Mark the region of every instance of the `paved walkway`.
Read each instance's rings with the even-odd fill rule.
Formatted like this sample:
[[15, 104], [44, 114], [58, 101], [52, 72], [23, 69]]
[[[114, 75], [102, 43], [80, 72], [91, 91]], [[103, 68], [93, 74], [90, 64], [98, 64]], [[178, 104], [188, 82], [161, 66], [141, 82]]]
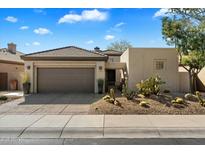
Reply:
[[135, 115], [0, 115], [0, 138], [17, 138], [21, 139], [26, 138], [26, 139], [41, 138], [46, 138], [44, 139], [53, 138], [117, 138], [205, 138], [205, 115], [187, 115], [183, 116], [177, 115]]

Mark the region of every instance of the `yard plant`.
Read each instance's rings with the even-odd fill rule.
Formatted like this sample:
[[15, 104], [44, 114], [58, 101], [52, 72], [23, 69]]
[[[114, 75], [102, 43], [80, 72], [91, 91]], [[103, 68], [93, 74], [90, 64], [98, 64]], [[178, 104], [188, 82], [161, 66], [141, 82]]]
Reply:
[[98, 93], [101, 94], [103, 93], [104, 80], [102, 79], [98, 79]]
[[197, 97], [199, 102], [201, 105], [201, 106], [205, 107], [205, 99], [203, 99], [200, 93], [200, 92], [197, 91], [196, 94]]
[[30, 92], [30, 81], [29, 77], [28, 72], [24, 72], [23, 76], [22, 77], [23, 88], [24, 94], [29, 94]]
[[163, 82], [160, 76], [154, 76], [152, 77], [151, 77], [145, 80], [143, 80], [139, 83], [136, 85], [139, 93], [147, 97], [153, 94], [155, 95], [159, 94], [161, 87], [161, 85], [165, 83], [164, 80]]
[[136, 93], [135, 91], [131, 90], [128, 88], [128, 83], [126, 79], [125, 82], [122, 87], [122, 96], [126, 97], [128, 99], [126, 100], [131, 100], [135, 97]]
[[103, 99], [107, 102], [111, 103], [115, 105], [120, 106], [120, 103], [117, 99], [116, 101], [115, 92], [113, 88], [111, 88], [109, 94], [109, 95], [104, 96]]
[[3, 101], [7, 100], [9, 98], [5, 96], [0, 96], [0, 100]]

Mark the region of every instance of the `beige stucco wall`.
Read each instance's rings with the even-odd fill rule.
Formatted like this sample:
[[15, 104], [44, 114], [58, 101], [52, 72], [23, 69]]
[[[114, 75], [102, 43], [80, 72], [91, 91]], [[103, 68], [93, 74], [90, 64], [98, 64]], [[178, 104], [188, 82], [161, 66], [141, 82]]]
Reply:
[[181, 92], [185, 92], [186, 93], [190, 91], [189, 81], [189, 77], [188, 73], [183, 67], [179, 67], [178, 69], [179, 73], [179, 91]]
[[[136, 83], [137, 83], [150, 77], [151, 76], [158, 75], [167, 83], [161, 88], [165, 89], [169, 89], [171, 91], [176, 92], [174, 91], [179, 91], [179, 86], [178, 63], [177, 52], [175, 49], [167, 48], [130, 48], [126, 51], [125, 51], [121, 57], [121, 62], [126, 62], [127, 64], [128, 80], [128, 86], [132, 89], [136, 89]], [[157, 60], [161, 60], [165, 61], [165, 69], [161, 70], [156, 70], [155, 67], [155, 61]]]
[[[31, 87], [31, 91], [32, 93], [36, 93], [37, 91], [37, 68], [74, 68], [94, 68], [95, 70], [95, 85], [94, 90], [95, 88], [95, 93], [99, 92], [98, 91], [98, 85], [97, 83], [98, 79], [104, 79], [105, 81], [105, 62], [103, 61], [25, 61], [25, 68], [28, 73], [30, 77]], [[30, 68], [28, 71], [27, 66], [30, 66]], [[99, 69], [100, 65], [102, 68], [103, 69]]]
[[4, 63], [0, 63], [0, 72], [8, 73], [8, 90], [10, 90], [11, 89], [9, 83], [12, 80], [18, 80], [18, 90], [22, 90], [22, 76], [24, 72], [24, 67], [23, 65], [11, 64]]
[[199, 79], [202, 84], [201, 86], [200, 84], [200, 90], [205, 91], [205, 66], [200, 72], [198, 75]]

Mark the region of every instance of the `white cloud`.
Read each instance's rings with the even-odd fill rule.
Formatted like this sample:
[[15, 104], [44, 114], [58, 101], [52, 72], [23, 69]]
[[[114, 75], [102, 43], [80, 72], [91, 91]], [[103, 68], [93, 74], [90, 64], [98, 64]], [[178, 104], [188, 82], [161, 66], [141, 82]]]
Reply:
[[94, 10], [85, 10], [80, 13], [82, 14], [78, 14], [70, 12], [71, 13], [67, 14], [60, 18], [58, 22], [59, 24], [64, 23], [74, 23], [82, 21], [103, 21], [107, 19], [107, 12], [103, 12], [96, 9], [92, 9]]
[[36, 28], [38, 29], [34, 29], [34, 33], [41, 35], [52, 34], [52, 33], [49, 29], [43, 28]]
[[107, 35], [103, 38], [106, 40], [112, 40], [116, 37], [113, 35]]
[[87, 44], [93, 44], [95, 42], [92, 40], [90, 40], [85, 43]]
[[73, 23], [78, 22], [82, 20], [82, 17], [80, 15], [74, 14], [68, 14], [59, 19], [58, 23], [60, 24], [61, 23]]
[[116, 24], [108, 30], [107, 31], [109, 34], [111, 31], [120, 32], [122, 31], [122, 26], [126, 24], [127, 23], [121, 22], [120, 22]]
[[105, 12], [101, 12], [96, 9], [92, 10], [86, 10], [82, 12], [82, 16], [84, 20], [92, 20], [103, 21], [107, 19], [107, 13]]
[[159, 17], [167, 16], [171, 15], [166, 13], [170, 10], [167, 8], [163, 8], [159, 10], [154, 14], [154, 16], [152, 17], [156, 18], [154, 17]]
[[36, 41], [32, 43], [32, 45], [37, 46], [41, 45], [40, 44], [40, 43]]
[[9, 16], [5, 18], [5, 20], [10, 22], [14, 23], [18, 21], [18, 19], [12, 16]]
[[118, 23], [113, 27], [118, 28], [122, 26], [126, 24], [123, 22], [119, 22], [121, 23]]
[[26, 30], [30, 28], [27, 26], [22, 26], [18, 29], [22, 30]]

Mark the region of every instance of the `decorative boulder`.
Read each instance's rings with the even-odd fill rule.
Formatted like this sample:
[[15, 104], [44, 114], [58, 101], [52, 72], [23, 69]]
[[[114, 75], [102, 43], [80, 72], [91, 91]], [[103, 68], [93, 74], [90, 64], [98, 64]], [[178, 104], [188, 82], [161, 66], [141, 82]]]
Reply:
[[196, 95], [190, 93], [186, 93], [188, 94], [185, 94], [184, 98], [187, 100], [195, 102], [198, 102], [198, 99]]

